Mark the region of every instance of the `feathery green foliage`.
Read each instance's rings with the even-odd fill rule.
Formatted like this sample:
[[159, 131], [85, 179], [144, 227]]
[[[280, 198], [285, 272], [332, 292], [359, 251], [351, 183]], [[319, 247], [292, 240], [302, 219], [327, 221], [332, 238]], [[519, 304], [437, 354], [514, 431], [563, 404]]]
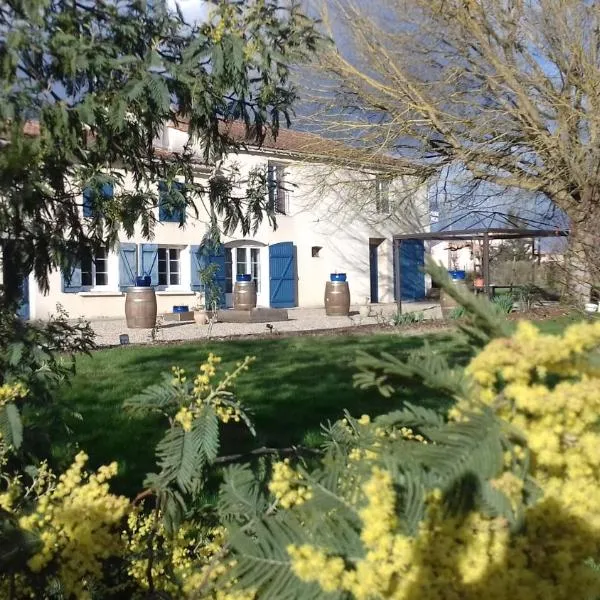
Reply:
[[231, 389], [234, 381], [248, 366], [253, 360], [248, 357], [214, 386], [210, 384], [210, 378], [216, 374], [216, 366], [221, 360], [210, 354], [207, 362], [202, 365], [200, 374], [189, 380], [181, 369], [174, 367], [172, 375], [165, 375], [163, 383], [151, 386], [126, 401], [124, 407], [133, 414], [158, 413], [165, 415], [169, 420], [169, 428], [156, 447], [158, 472], [148, 474], [144, 483], [147, 488], [145, 493], [154, 495], [165, 518], [165, 524], [169, 532], [174, 532], [188, 509], [198, 498], [206, 483], [208, 468], [213, 465], [218, 455], [220, 444], [219, 422], [233, 420], [244, 423], [250, 432], [255, 435], [253, 424]]
[[[130, 237], [137, 222], [144, 236], [151, 239], [155, 221], [153, 210], [158, 204], [157, 182], [167, 182], [164, 198], [167, 208], [194, 210], [194, 200], [206, 200], [214, 230], [220, 218], [232, 229], [239, 227], [244, 234], [257, 227], [265, 215], [274, 224], [274, 213], [266, 207], [263, 178], [248, 178], [246, 193], [238, 197], [215, 176], [205, 186], [193, 180], [199, 163], [213, 166], [234, 143], [222, 128], [223, 121], [240, 120], [253, 131], [259, 144], [269, 128], [276, 134], [281, 122], [289, 125], [296, 91], [289, 78], [291, 62], [305, 58], [316, 48], [319, 38], [312, 21], [303, 15], [296, 0], [283, 7], [274, 0], [248, 3], [216, 2], [211, 17], [201, 24], [187, 23], [180, 12], [170, 9], [166, 1], [123, 0], [118, 2], [19, 0], [0, 4], [0, 197], [0, 235], [4, 248], [5, 273], [3, 301], [13, 303], [18, 299], [20, 282], [32, 271], [43, 288], [48, 288], [48, 272], [76, 262], [89, 251], [116, 244], [121, 228]], [[169, 157], [155, 148], [165, 124], [186, 122], [191, 141]], [[81, 192], [90, 187], [93, 218], [81, 220]], [[186, 181], [185, 194], [171, 184], [176, 176]], [[101, 192], [104, 184], [114, 185], [114, 196], [108, 197]], [[199, 160], [191, 146], [199, 140], [204, 156]], [[125, 172], [134, 184], [125, 188]]]
[[[523, 521], [507, 496], [489, 483], [502, 471], [506, 452], [511, 452], [512, 444], [510, 433], [490, 409], [464, 415], [460, 421], [448, 421], [436, 411], [407, 404], [375, 419], [356, 419], [347, 413], [343, 419], [325, 428], [324, 456], [317, 467], [296, 466], [297, 484], [311, 490], [311, 497], [285, 510], [258, 491], [248, 469], [238, 468], [229, 470], [221, 490], [220, 504], [227, 509], [242, 505], [252, 519], [245, 521], [238, 515], [230, 527], [231, 542], [237, 562], [234, 573], [243, 589], [256, 589], [258, 598], [331, 598], [335, 596], [299, 581], [291, 570], [288, 546], [308, 544], [351, 562], [365, 555], [366, 550], [360, 537], [361, 524], [358, 511], [365, 501], [362, 489], [377, 464], [392, 475], [397, 499], [396, 512], [406, 534], [415, 535], [425, 516], [427, 499], [433, 490], [442, 490], [445, 511], [458, 516], [475, 509], [491, 516], [501, 516], [516, 529]], [[468, 396], [469, 384], [462, 373], [449, 367], [446, 361], [427, 348], [423, 353], [401, 360], [388, 353], [376, 358], [362, 353], [357, 360], [359, 370], [354, 384], [362, 388], [375, 388], [390, 398], [395, 384], [413, 382], [443, 391], [459, 399]], [[464, 306], [468, 316], [461, 327], [474, 348], [508, 331], [506, 324], [488, 301], [474, 297], [457, 288], [440, 268], [430, 263], [427, 269], [441, 286]], [[536, 486], [523, 471], [516, 474], [523, 479], [531, 502], [536, 496]]]

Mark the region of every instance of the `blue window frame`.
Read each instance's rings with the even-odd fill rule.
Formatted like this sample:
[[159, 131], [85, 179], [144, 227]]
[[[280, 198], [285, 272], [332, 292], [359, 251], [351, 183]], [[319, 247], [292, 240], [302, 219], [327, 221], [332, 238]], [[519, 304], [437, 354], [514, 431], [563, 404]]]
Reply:
[[159, 221], [164, 222], [184, 223], [185, 219], [185, 208], [176, 208], [172, 205], [183, 203], [185, 198], [185, 184], [180, 182], [172, 182], [170, 189], [165, 181], [159, 182]]
[[[93, 187], [86, 187], [83, 191], [83, 205], [82, 209], [84, 218], [91, 218], [95, 216], [95, 206], [94, 208], [97, 193]], [[106, 183], [101, 186], [100, 195], [107, 199], [113, 197], [114, 193], [113, 183]]]

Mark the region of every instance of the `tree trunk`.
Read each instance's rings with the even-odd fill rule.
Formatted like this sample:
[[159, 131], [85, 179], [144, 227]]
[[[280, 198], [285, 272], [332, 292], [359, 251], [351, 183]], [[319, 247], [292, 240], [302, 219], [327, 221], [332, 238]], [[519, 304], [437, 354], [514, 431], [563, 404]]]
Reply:
[[592, 291], [600, 289], [600, 237], [598, 233], [598, 226], [592, 218], [584, 225], [571, 226], [567, 256], [566, 272], [567, 276], [566, 281], [567, 296], [578, 305], [589, 302], [592, 295]]

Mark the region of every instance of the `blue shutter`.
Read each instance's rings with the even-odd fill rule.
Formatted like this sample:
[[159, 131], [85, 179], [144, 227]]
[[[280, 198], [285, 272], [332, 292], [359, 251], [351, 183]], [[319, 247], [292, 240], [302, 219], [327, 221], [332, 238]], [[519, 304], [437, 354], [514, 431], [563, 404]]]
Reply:
[[400, 291], [402, 300], [419, 300], [425, 297], [424, 253], [424, 244], [423, 240], [412, 240], [402, 240], [399, 248], [400, 274]]
[[200, 291], [201, 289], [200, 277], [199, 273], [202, 264], [201, 260], [200, 246], [196, 245], [192, 245], [190, 248], [191, 259], [190, 261], [191, 265], [191, 269], [190, 280], [191, 284], [190, 286], [192, 290], [196, 291]]
[[[83, 217], [90, 218], [94, 216], [94, 212], [93, 205], [94, 192], [93, 188], [87, 187], [83, 190]], [[101, 188], [101, 193], [104, 198], [112, 198], [114, 194], [114, 188], [112, 183], [104, 183]]]
[[154, 286], [158, 285], [158, 244], [141, 244], [141, 275], [151, 277], [151, 285]]
[[82, 288], [81, 277], [81, 268], [79, 264], [77, 264], [71, 267], [70, 271], [63, 270], [62, 275], [62, 289], [63, 293], [75, 293], [80, 292]]
[[89, 218], [93, 217], [93, 190], [87, 186], [83, 191], [83, 218]]
[[[219, 303], [219, 308], [225, 308], [226, 273], [225, 266], [225, 250], [223, 244], [214, 245], [209, 243], [200, 247], [196, 254], [198, 261], [199, 270], [210, 264], [216, 264], [217, 268], [215, 275], [215, 284], [220, 288]], [[199, 290], [203, 287], [199, 284]], [[195, 260], [192, 259], [192, 266]]]
[[270, 281], [270, 305], [274, 308], [290, 308], [297, 305], [297, 301], [296, 248], [292, 242], [282, 242], [269, 246], [269, 253]]
[[[158, 185], [159, 193], [159, 221], [164, 222], [171, 222], [180, 223], [185, 222], [185, 211], [174, 209], [166, 205], [164, 198], [169, 192], [166, 184], [164, 181], [160, 181]], [[172, 182], [172, 189], [176, 190], [185, 195], [185, 184], [181, 182]]]
[[112, 183], [104, 183], [102, 187], [101, 192], [103, 197], [107, 199], [109, 199], [113, 198], [114, 194], [114, 188]]
[[119, 253], [119, 285], [121, 289], [136, 285], [135, 284], [135, 280], [137, 273], [137, 248], [136, 244], [130, 243], [121, 243]]

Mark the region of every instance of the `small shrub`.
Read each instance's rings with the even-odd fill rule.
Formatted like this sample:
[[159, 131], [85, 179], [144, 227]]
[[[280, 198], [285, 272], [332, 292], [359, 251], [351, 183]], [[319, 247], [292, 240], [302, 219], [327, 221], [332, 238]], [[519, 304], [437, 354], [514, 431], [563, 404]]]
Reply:
[[505, 294], [496, 296], [492, 299], [492, 303], [494, 307], [499, 313], [504, 314], [508, 314], [513, 311], [514, 305], [514, 297], [510, 294]]
[[419, 323], [425, 320], [424, 312], [420, 311], [418, 312], [401, 313], [397, 312], [392, 319], [392, 324], [395, 326], [401, 326], [415, 323]]
[[463, 318], [466, 314], [466, 309], [462, 306], [457, 306], [450, 312], [449, 317], [451, 320], [455, 320]]

